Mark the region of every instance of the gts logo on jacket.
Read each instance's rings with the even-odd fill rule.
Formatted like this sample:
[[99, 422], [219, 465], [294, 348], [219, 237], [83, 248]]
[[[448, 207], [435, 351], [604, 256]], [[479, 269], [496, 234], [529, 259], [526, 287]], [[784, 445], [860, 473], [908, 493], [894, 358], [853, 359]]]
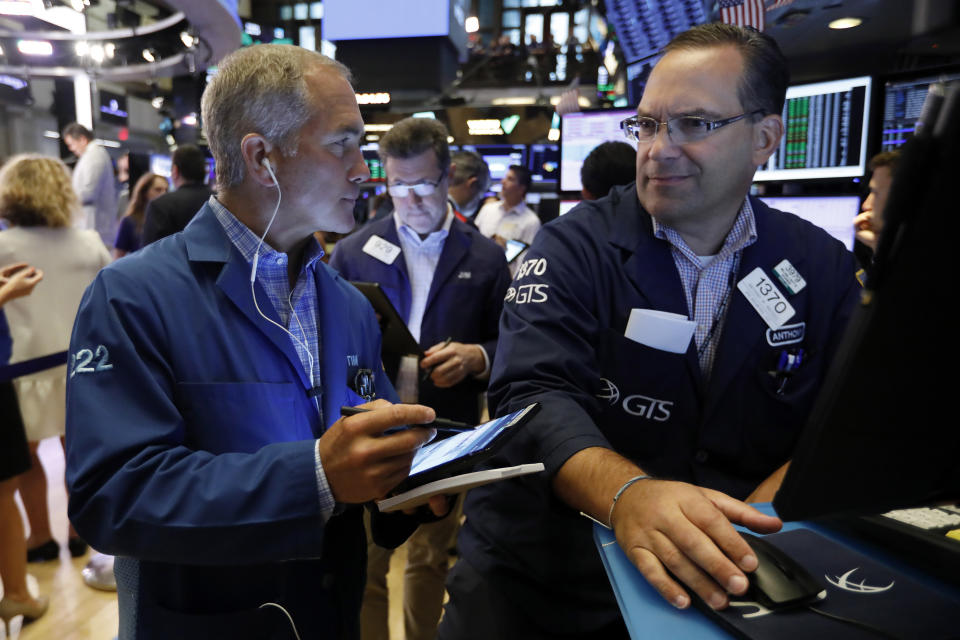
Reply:
[[[658, 399], [638, 394], [634, 394], [623, 398], [622, 407], [626, 413], [658, 422], [664, 422], [670, 419], [673, 402]], [[617, 404], [620, 399], [620, 392], [616, 385], [609, 379], [601, 378], [601, 390], [596, 397], [601, 400], [605, 400], [611, 405]]]

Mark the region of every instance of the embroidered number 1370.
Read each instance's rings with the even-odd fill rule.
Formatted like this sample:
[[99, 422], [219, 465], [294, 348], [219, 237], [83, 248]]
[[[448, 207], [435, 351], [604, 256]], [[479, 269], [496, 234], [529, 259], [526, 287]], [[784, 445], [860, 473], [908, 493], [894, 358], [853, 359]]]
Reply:
[[107, 348], [103, 345], [98, 345], [95, 351], [85, 348], [81, 349], [74, 354], [71, 354], [70, 369], [70, 378], [79, 373], [91, 373], [105, 371], [109, 370], [113, 368], [113, 364], [109, 362], [109, 353]]

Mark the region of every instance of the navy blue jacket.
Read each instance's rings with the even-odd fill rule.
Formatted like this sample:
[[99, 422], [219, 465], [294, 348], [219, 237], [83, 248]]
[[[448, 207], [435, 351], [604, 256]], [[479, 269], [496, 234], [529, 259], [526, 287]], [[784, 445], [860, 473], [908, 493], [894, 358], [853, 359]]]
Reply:
[[[311, 385], [288, 335], [259, 316], [251, 300], [250, 266], [231, 242], [207, 204], [183, 232], [160, 240], [102, 270], [83, 297], [74, 326], [67, 394], [67, 481], [70, 489], [69, 514], [80, 535], [100, 551], [116, 555], [121, 638], [255, 638], [292, 637], [284, 614], [275, 608], [258, 609], [265, 602], [279, 603], [290, 612], [303, 638], [355, 638], [364, 583], [365, 539], [360, 507], [348, 507], [324, 521], [319, 504], [314, 442], [339, 416], [339, 407], [363, 402], [350, 388], [359, 367], [375, 371], [378, 396], [395, 400], [395, 394], [379, 363], [380, 338], [375, 314], [363, 296], [320, 261], [314, 266], [320, 310], [322, 412], [306, 394]], [[260, 308], [275, 322], [278, 317], [258, 281]]]
[[[421, 326], [420, 345], [426, 349], [450, 337], [457, 342], [480, 344], [493, 363], [496, 350], [498, 323], [510, 277], [503, 249], [471, 227], [454, 218], [440, 256], [431, 286]], [[369, 224], [337, 243], [330, 264], [347, 280], [379, 283], [404, 322], [409, 319], [411, 300], [411, 287], [405, 259], [401, 251], [390, 266], [361, 251], [370, 236], [376, 235], [400, 247], [394, 215]], [[419, 402], [434, 408], [439, 416], [475, 424], [479, 421], [480, 411], [479, 395], [486, 390], [486, 383], [469, 376], [452, 388], [437, 389], [430, 380], [420, 383]], [[394, 381], [399, 360], [384, 353], [384, 362], [388, 373]]]
[[[501, 322], [500, 351], [490, 388], [490, 399], [497, 415], [538, 400], [544, 407], [489, 464], [546, 463], [547, 473], [473, 489], [465, 502], [466, 521], [458, 545], [463, 557], [482, 572], [494, 567], [516, 577], [502, 588], [523, 602], [545, 628], [566, 631], [594, 629], [620, 615], [590, 535], [590, 522], [556, 498], [549, 487], [552, 475], [573, 453], [592, 446], [611, 448], [635, 461], [650, 474], [717, 489], [742, 499], [789, 458], [859, 293], [854, 257], [825, 232], [791, 214], [775, 211], [752, 198], [758, 241], [743, 250], [737, 281], [758, 266], [774, 279], [772, 268], [786, 257], [806, 281], [806, 288], [787, 298], [797, 312], [781, 332], [772, 332], [742, 294], [734, 287], [709, 384], [702, 377], [693, 340], [686, 354], [673, 354], [641, 345], [623, 336], [631, 308], [651, 308], [689, 316], [682, 286], [668, 243], [653, 237], [651, 218], [639, 205], [634, 185], [614, 189], [606, 199], [584, 204], [540, 230], [508, 293]], [[781, 394], [773, 376], [782, 350], [803, 348], [807, 358]]]

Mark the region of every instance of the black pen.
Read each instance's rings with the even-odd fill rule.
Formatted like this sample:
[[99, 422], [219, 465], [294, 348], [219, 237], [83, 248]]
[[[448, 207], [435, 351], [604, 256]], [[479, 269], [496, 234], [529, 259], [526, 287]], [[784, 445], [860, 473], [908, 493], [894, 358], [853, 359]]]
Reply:
[[[433, 422], [422, 424], [411, 425], [413, 426], [427, 428], [433, 428], [440, 432], [459, 433], [473, 431], [475, 427], [464, 423], [441, 418], [437, 418]], [[341, 415], [347, 417], [370, 411], [371, 409], [347, 406], [340, 407]]]
[[[424, 382], [430, 378], [433, 372], [439, 365], [434, 365], [423, 371], [421, 378], [421, 382]], [[450, 344], [453, 340], [452, 336], [445, 339], [441, 345], [440, 350], [441, 350]]]

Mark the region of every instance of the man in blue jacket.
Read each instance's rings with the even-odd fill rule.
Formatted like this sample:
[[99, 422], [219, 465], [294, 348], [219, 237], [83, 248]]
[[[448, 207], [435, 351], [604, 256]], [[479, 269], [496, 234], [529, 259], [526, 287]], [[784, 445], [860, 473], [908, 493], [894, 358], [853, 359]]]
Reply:
[[[728, 25], [710, 23], [676, 36], [652, 72], [635, 116], [622, 125], [638, 143], [636, 185], [615, 188], [607, 198], [585, 204], [541, 230], [508, 291], [490, 394], [499, 414], [539, 400], [543, 408], [490, 464], [543, 461], [548, 473], [477, 488], [468, 494], [458, 547], [461, 557], [447, 581], [450, 597], [438, 638], [628, 638], [590, 533], [591, 523], [580, 511], [613, 528], [621, 548], [667, 602], [683, 610], [692, 602], [683, 584], [717, 610], [727, 606], [730, 594], [743, 594], [758, 561], [731, 523], [762, 532], [776, 531], [781, 523], [742, 502], [771, 500], [859, 293], [853, 256], [825, 232], [789, 214], [772, 210], [747, 194], [754, 173], [779, 144], [784, 129], [780, 115], [788, 82], [785, 59], [769, 36]], [[676, 314], [658, 321], [666, 333], [637, 325], [652, 310]]]
[[[503, 249], [457, 218], [447, 200], [449, 177], [453, 171], [445, 126], [434, 119], [408, 118], [397, 122], [381, 140], [379, 148], [395, 210], [393, 215], [370, 224], [337, 244], [330, 264], [349, 280], [379, 283], [426, 353], [422, 359], [385, 354], [386, 368], [404, 401], [425, 403], [444, 417], [475, 424], [479, 421], [481, 401], [495, 352], [499, 318], [510, 277]], [[433, 640], [440, 615], [448, 560], [447, 551], [458, 521], [451, 517], [419, 528], [409, 540], [404, 592], [405, 628], [407, 640]], [[386, 576], [391, 551], [369, 545], [369, 573], [362, 617], [363, 640], [388, 640]]]
[[[70, 490], [69, 515], [80, 533], [97, 549], [114, 555], [120, 610], [120, 638], [357, 638], [365, 546], [360, 505], [385, 495], [407, 475], [414, 451], [432, 436], [432, 430], [414, 428], [383, 436], [388, 428], [432, 420], [434, 411], [422, 406], [392, 406], [379, 399], [368, 413], [340, 419], [339, 407], [396, 395], [381, 368], [377, 319], [361, 295], [320, 260], [323, 252], [311, 235], [317, 230], [349, 232], [359, 183], [369, 176], [359, 148], [364, 128], [346, 67], [313, 52], [284, 44], [243, 48], [224, 59], [202, 98], [205, 131], [218, 166], [217, 191], [186, 228], [103, 270], [82, 299], [71, 342], [67, 404], [67, 478]], [[385, 545], [399, 545], [415, 525], [408, 516], [374, 517], [374, 535]]]

